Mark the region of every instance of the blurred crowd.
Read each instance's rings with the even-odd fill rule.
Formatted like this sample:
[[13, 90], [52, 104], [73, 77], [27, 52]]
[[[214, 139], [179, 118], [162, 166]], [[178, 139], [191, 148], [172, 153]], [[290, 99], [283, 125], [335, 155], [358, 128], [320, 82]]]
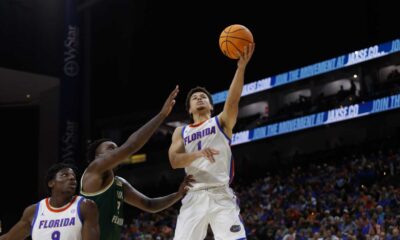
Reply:
[[[348, 146], [324, 152], [301, 156], [293, 162], [292, 167], [275, 173], [266, 173], [264, 177], [249, 183], [238, 181], [232, 186], [240, 200], [241, 213], [246, 227], [248, 240], [274, 239], [278, 240], [335, 239], [382, 239], [389, 240], [400, 239], [399, 229], [400, 225], [400, 177], [400, 150], [397, 144], [386, 144], [379, 141], [359, 146]], [[122, 240], [136, 239], [146, 239], [167, 240], [172, 239], [179, 208], [179, 204], [157, 214], [141, 213], [125, 224]], [[205, 239], [213, 239], [211, 231]]]

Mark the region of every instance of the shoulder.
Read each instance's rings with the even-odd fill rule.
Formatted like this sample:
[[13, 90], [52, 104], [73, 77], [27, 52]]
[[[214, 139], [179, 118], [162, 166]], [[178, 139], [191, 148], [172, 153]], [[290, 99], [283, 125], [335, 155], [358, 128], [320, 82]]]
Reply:
[[97, 207], [96, 203], [92, 200], [84, 197], [83, 196], [80, 204], [80, 210], [84, 213], [92, 212], [93, 211], [97, 211]]
[[82, 197], [81, 201], [80, 199], [80, 204], [79, 208], [80, 212], [79, 216], [82, 221], [93, 219], [97, 219], [98, 217], [99, 211], [97, 205], [93, 200]]
[[176, 127], [174, 131], [174, 133], [177, 132], [177, 133], [181, 133], [186, 126], [178, 126], [180, 127]]
[[38, 208], [39, 203], [35, 203], [37, 204], [33, 204], [25, 208], [25, 209], [23, 213], [23, 218], [29, 220], [30, 222], [33, 218], [35, 214], [36, 210], [37, 206]]
[[118, 181], [121, 185], [123, 192], [124, 190], [124, 196], [127, 192], [131, 192], [131, 190], [136, 190], [132, 185], [131, 183], [130, 183], [125, 179], [119, 176], [116, 176], [115, 178], [117, 183]]
[[119, 182], [122, 186], [126, 185], [130, 185], [129, 182], [125, 179], [119, 176], [115, 176], [115, 180], [116, 184], [119, 184]]
[[[102, 161], [103, 157], [96, 156], [95, 159], [88, 164], [84, 171], [84, 174], [82, 174], [82, 179], [84, 176], [85, 175], [89, 175], [94, 172], [96, 172], [99, 166], [101, 161]], [[87, 174], [88, 173], [90, 174]]]
[[222, 113], [221, 113], [217, 115], [212, 118], [215, 119], [216, 123], [220, 125], [221, 126], [223, 126], [223, 122], [224, 124], [223, 120]]
[[180, 127], [176, 127], [174, 131], [173, 136], [174, 138], [178, 137], [182, 137], [183, 133], [183, 131], [186, 126], [178, 126]]
[[30, 206], [26, 207], [25, 212], [30, 213], [34, 214], [33, 213], [37, 210], [36, 209], [38, 206], [40, 202], [39, 203], [31, 204]]

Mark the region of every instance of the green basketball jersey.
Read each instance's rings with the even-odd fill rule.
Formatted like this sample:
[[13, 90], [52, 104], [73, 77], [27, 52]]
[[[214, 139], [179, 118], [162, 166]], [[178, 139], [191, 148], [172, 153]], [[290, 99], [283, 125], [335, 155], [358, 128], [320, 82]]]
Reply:
[[100, 237], [101, 240], [121, 240], [121, 230], [124, 222], [123, 209], [124, 198], [123, 193], [122, 181], [116, 176], [109, 186], [102, 190], [98, 192], [94, 193], [86, 193], [81, 190], [80, 194], [85, 197], [94, 201], [97, 205], [99, 213], [99, 217]]

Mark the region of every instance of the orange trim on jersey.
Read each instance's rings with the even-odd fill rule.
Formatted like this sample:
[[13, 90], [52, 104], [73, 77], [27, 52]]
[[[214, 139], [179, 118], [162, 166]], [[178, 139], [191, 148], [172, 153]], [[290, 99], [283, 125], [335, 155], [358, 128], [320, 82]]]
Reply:
[[206, 120], [205, 120], [199, 123], [195, 124], [191, 124], [188, 126], [193, 127], [197, 127], [201, 125], [208, 120], [210, 120], [208, 119]]
[[66, 205], [65, 207], [59, 208], [54, 208], [50, 205], [49, 200], [49, 198], [46, 198], [45, 203], [46, 201], [46, 207], [52, 212], [60, 212], [64, 211], [70, 207], [75, 201], [77, 198], [77, 196], [74, 196], [71, 202]]

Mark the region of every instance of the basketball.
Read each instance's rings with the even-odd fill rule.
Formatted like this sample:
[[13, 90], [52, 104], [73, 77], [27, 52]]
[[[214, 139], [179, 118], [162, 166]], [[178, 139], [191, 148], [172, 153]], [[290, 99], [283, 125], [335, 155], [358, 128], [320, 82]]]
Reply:
[[220, 48], [224, 55], [232, 59], [237, 59], [241, 56], [236, 53], [238, 52], [242, 53], [244, 49], [249, 43], [253, 43], [253, 36], [250, 30], [246, 27], [242, 25], [238, 24], [234, 24], [225, 28], [220, 35], [219, 40], [219, 44]]

